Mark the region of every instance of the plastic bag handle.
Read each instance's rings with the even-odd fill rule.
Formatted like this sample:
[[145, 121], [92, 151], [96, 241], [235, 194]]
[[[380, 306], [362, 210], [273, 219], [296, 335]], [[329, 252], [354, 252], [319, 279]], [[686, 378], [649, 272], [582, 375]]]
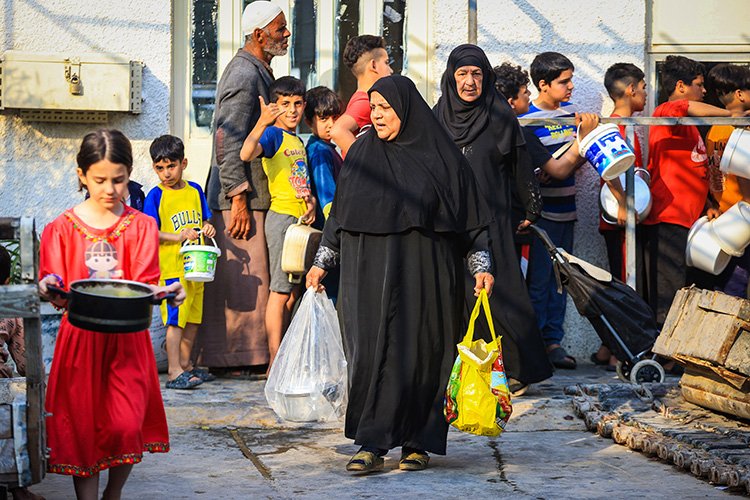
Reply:
[[489, 301], [486, 289], [482, 289], [473, 309], [467, 329], [467, 332], [461, 344], [470, 344], [473, 340], [475, 327], [475, 323], [478, 318], [481, 309], [483, 309], [487, 320], [492, 339], [495, 343], [497, 340], [489, 304]]

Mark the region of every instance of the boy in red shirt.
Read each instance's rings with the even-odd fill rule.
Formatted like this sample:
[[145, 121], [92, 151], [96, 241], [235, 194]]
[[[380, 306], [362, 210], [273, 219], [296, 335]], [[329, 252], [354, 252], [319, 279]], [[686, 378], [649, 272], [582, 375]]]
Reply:
[[[709, 197], [708, 167], [706, 149], [702, 138], [696, 126], [650, 126], [648, 168], [651, 178], [652, 209], [644, 224], [645, 242], [645, 296], [655, 313], [657, 322], [663, 324], [676, 292], [688, 283], [685, 253], [689, 228], [704, 212], [711, 220], [719, 215], [715, 201]], [[706, 91], [704, 87], [704, 69], [702, 64], [682, 56], [667, 56], [661, 70], [661, 83], [669, 95], [669, 99], [654, 110], [653, 117], [716, 116], [730, 116], [730, 111], [701, 102]]]
[[382, 77], [391, 75], [393, 71], [389, 65], [389, 58], [385, 48], [385, 43], [383, 37], [371, 35], [362, 35], [352, 38], [347, 42], [343, 55], [344, 63], [352, 72], [357, 80], [357, 91], [352, 95], [345, 111], [336, 121], [331, 132], [332, 140], [341, 150], [344, 157], [358, 134], [366, 127], [371, 124], [369, 98], [367, 92], [374, 83]]

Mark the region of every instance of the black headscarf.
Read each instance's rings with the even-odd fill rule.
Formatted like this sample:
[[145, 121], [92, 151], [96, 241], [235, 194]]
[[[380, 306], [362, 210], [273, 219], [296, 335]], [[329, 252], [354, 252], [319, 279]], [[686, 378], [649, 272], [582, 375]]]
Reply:
[[[518, 130], [518, 124], [515, 114], [507, 101], [496, 88], [496, 76], [486, 55], [482, 49], [473, 44], [464, 44], [455, 48], [449, 56], [446, 69], [441, 80], [442, 95], [435, 107], [435, 113], [438, 119], [458, 146], [463, 147], [471, 143], [493, 122], [492, 130], [498, 148], [501, 154], [508, 154], [515, 147], [525, 143]], [[483, 72], [482, 92], [478, 99], [469, 103], [459, 97], [455, 76], [456, 69], [464, 66], [478, 66]], [[515, 123], [514, 128], [506, 126], [510, 122]]]
[[437, 121], [412, 81], [400, 74], [379, 79], [368, 93], [378, 92], [384, 97], [401, 120], [401, 127], [397, 136], [389, 142], [379, 138], [374, 127], [356, 140], [348, 152], [338, 182], [331, 214], [345, 231], [378, 234], [393, 234], [416, 228], [440, 232], [461, 233], [487, 225], [490, 221], [489, 212], [478, 193], [473, 175], [467, 161]]

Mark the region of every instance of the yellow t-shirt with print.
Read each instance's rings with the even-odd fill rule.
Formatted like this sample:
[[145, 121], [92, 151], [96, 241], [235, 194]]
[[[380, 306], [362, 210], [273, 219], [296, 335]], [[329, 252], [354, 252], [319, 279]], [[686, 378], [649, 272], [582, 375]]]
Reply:
[[[211, 218], [211, 213], [202, 190], [198, 184], [188, 181], [182, 189], [165, 189], [160, 183], [149, 192], [144, 203], [144, 213], [156, 219], [160, 232], [179, 234], [182, 230], [190, 228], [197, 230], [203, 228], [203, 222]], [[162, 280], [184, 277], [183, 257], [179, 254], [182, 242], [159, 242], [159, 263]]]
[[263, 150], [262, 157], [263, 168], [268, 178], [268, 182], [271, 199], [270, 210], [278, 213], [300, 218], [306, 211], [306, 205], [302, 197], [310, 195], [310, 187], [305, 148], [301, 139], [296, 135], [275, 126], [271, 126], [264, 131], [259, 142]]

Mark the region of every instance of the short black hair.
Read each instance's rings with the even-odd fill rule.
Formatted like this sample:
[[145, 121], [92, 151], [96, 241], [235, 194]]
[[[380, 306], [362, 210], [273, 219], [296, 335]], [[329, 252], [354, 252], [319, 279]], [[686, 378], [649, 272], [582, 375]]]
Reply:
[[627, 87], [631, 84], [635, 87], [640, 81], [645, 79], [645, 75], [643, 71], [635, 65], [631, 63], [615, 63], [607, 69], [604, 79], [604, 85], [609, 95], [613, 100], [622, 98]]
[[567, 70], [574, 70], [574, 64], [565, 56], [556, 52], [544, 52], [536, 56], [532, 62], [530, 68], [530, 72], [531, 78], [535, 86], [540, 89], [539, 84], [542, 80], [549, 84], [554, 80], [559, 77], [561, 73]]
[[269, 94], [270, 102], [274, 103], [281, 97], [300, 96], [304, 99], [305, 98], [306, 88], [304, 83], [300, 79], [290, 76], [284, 76], [274, 81], [269, 88]]
[[701, 63], [683, 56], [668, 55], [661, 66], [660, 74], [661, 80], [661, 86], [663, 90], [667, 95], [671, 95], [675, 90], [677, 83], [680, 81], [687, 85], [691, 85], [693, 80], [699, 76], [705, 74], [705, 68]]
[[166, 134], [156, 138], [151, 144], [149, 149], [153, 164], [164, 160], [168, 160], [181, 162], [185, 156], [185, 150], [183, 142], [181, 139], [175, 136]]
[[0, 245], [0, 286], [5, 284], [11, 274], [11, 258], [10, 254], [6, 248], [2, 245]]
[[324, 119], [332, 116], [337, 117], [341, 115], [343, 111], [343, 105], [339, 96], [332, 90], [324, 86], [319, 86], [308, 90], [305, 96], [306, 105], [304, 113], [306, 121], [312, 123], [314, 116]]
[[385, 49], [386, 47], [384, 38], [380, 36], [370, 35], [359, 35], [348, 40], [343, 53], [343, 61], [347, 68], [348, 68], [354, 72], [354, 67], [362, 55], [379, 48]]
[[512, 99], [516, 99], [522, 86], [526, 86], [530, 83], [528, 72], [522, 69], [520, 65], [514, 65], [509, 62], [504, 62], [499, 66], [495, 66], [493, 70], [496, 76], [496, 89], [507, 98]]
[[706, 77], [706, 86], [713, 90], [720, 101], [725, 105], [731, 102], [731, 95], [737, 90], [750, 90], [750, 67], [732, 64], [723, 63], [715, 66], [709, 71]]

